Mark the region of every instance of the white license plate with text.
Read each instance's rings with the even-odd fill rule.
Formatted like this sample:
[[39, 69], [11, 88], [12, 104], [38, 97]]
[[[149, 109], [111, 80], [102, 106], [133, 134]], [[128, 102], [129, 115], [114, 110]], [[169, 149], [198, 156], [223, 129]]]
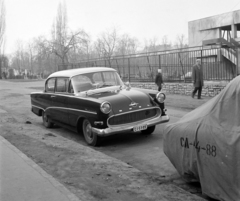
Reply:
[[147, 129], [147, 125], [140, 125], [133, 127], [133, 131], [136, 132], [143, 130], [146, 130]]

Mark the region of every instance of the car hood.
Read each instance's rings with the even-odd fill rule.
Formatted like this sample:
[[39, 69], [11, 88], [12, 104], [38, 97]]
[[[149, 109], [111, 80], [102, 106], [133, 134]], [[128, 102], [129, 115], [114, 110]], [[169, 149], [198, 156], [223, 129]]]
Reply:
[[152, 99], [149, 95], [143, 92], [136, 89], [130, 88], [131, 89], [125, 88], [121, 89], [120, 87], [107, 87], [109, 88], [104, 88], [96, 90], [89, 91], [86, 95], [90, 98], [101, 100], [101, 102], [107, 101], [111, 104], [113, 113], [116, 114], [120, 112], [125, 112], [137, 110], [147, 108], [152, 106], [156, 106]]

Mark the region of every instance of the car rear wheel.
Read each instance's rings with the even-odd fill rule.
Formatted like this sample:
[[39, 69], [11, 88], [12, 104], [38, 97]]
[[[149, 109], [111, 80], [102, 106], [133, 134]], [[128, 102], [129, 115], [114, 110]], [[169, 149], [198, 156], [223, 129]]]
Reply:
[[47, 116], [45, 112], [43, 110], [42, 115], [43, 123], [46, 128], [52, 128], [53, 127], [53, 123], [51, 122], [50, 121]]
[[98, 137], [96, 133], [92, 132], [92, 128], [90, 122], [86, 119], [84, 119], [82, 125], [82, 129], [85, 140], [86, 141], [88, 145], [95, 146], [97, 146], [98, 141]]
[[147, 135], [149, 135], [153, 133], [155, 129], [155, 125], [153, 126], [151, 126], [146, 129], [147, 130], [142, 130], [141, 133]]

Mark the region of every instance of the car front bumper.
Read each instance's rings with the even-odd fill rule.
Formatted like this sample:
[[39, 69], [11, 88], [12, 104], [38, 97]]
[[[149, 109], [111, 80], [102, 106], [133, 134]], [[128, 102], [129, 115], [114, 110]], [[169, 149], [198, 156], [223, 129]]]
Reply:
[[103, 129], [99, 129], [94, 127], [92, 127], [92, 131], [98, 135], [99, 136], [107, 136], [119, 133], [122, 133], [128, 131], [132, 131], [135, 126], [142, 125], [147, 125], [147, 127], [150, 127], [155, 125], [164, 123], [169, 121], [170, 119], [168, 115], [164, 115], [157, 118], [154, 118], [149, 120], [143, 121], [136, 123], [136, 122], [131, 124], [127, 124], [118, 126], [115, 126]]

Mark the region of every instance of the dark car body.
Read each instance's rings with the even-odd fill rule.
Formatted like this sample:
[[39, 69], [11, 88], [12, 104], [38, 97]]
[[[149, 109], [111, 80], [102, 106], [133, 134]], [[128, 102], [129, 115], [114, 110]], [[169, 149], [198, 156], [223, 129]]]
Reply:
[[202, 193], [218, 200], [224, 200], [233, 201], [240, 200], [240, 76], [238, 76], [233, 80], [216, 96], [204, 104], [182, 117], [178, 122], [166, 125], [164, 132], [164, 152], [182, 177], [189, 181], [200, 182], [202, 190]]
[[106, 136], [127, 131], [139, 131], [152, 133], [156, 125], [169, 121], [169, 117], [165, 113], [164, 102], [165, 98], [165, 94], [154, 91], [148, 94], [146, 89], [134, 89], [129, 86], [124, 85], [117, 72], [113, 68], [99, 67], [94, 67], [90, 68], [85, 68], [60, 71], [53, 73], [46, 79], [44, 91], [31, 93], [32, 112], [39, 116], [43, 116], [43, 122], [46, 127], [51, 127], [53, 123], [70, 129], [79, 132], [83, 132], [85, 138], [88, 144], [92, 145], [96, 145], [98, 137]]

